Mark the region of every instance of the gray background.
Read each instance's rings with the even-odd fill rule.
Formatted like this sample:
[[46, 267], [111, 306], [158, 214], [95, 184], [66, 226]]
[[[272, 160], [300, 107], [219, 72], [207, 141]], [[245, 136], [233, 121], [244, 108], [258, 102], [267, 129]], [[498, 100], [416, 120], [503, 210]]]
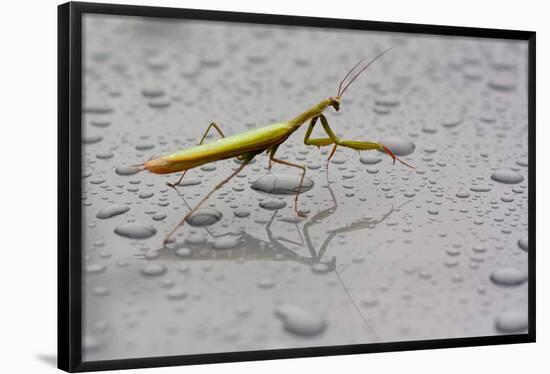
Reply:
[[[84, 360], [92, 360], [231, 351], [489, 335], [503, 333], [496, 326], [511, 310], [522, 325], [527, 306], [527, 284], [505, 286], [491, 281], [491, 274], [505, 267], [527, 273], [527, 254], [516, 243], [527, 236], [527, 143], [526, 44], [507, 41], [313, 29], [146, 19], [87, 15], [84, 22], [84, 129], [83, 196], [85, 268], [84, 279]], [[142, 173], [130, 176], [117, 175], [114, 169], [195, 144], [210, 121], [217, 121], [227, 135], [289, 119], [325, 97], [335, 94], [340, 79], [360, 58], [373, 55], [390, 46], [398, 46], [371, 67], [346, 93], [340, 112], [326, 112], [335, 133], [344, 138], [377, 141], [395, 135], [415, 144], [415, 151], [405, 158], [418, 169], [411, 170], [380, 154], [381, 163], [366, 166], [355, 151], [340, 148], [329, 168], [330, 191], [327, 187], [326, 151], [303, 145], [305, 126], [278, 150], [279, 157], [307, 165], [307, 175], [316, 185], [300, 197], [301, 208], [310, 211], [306, 220], [295, 223], [291, 196], [270, 196], [250, 189], [250, 184], [266, 174], [267, 158], [263, 155], [208, 202], [224, 215], [221, 221], [206, 229], [182, 226], [175, 246], [190, 248], [192, 255], [180, 258], [169, 248], [159, 250], [163, 238], [188, 210], [182, 197], [192, 206], [238, 164], [231, 160], [218, 162], [215, 169], [191, 170], [185, 178], [201, 183], [179, 188], [180, 194], [164, 185], [178, 177]], [[158, 231], [150, 239], [132, 240], [115, 234], [114, 228], [131, 221], [153, 226]], [[284, 304], [301, 310], [290, 319], [299, 326], [325, 326], [317, 335], [300, 336], [278, 312]], [[524, 176], [520, 184], [502, 184], [491, 179], [492, 173], [505, 168]], [[127, 205], [130, 211], [108, 219], [96, 219], [97, 211], [112, 204]], [[216, 235], [239, 237], [239, 246], [228, 250], [212, 249]], [[286, 207], [274, 213], [259, 207], [259, 202], [274, 198], [285, 200]], [[165, 272], [155, 277], [140, 272], [148, 264], [163, 264]], [[272, 174], [298, 174], [297, 170], [274, 164]], [[184, 241], [202, 234], [209, 242], [194, 246]], [[246, 218], [235, 217], [233, 212], [242, 208], [252, 213]], [[167, 215], [162, 221], [153, 220], [154, 215]], [[476, 193], [477, 187], [489, 187], [488, 191]], [[154, 193], [150, 198], [139, 198], [139, 194]]]

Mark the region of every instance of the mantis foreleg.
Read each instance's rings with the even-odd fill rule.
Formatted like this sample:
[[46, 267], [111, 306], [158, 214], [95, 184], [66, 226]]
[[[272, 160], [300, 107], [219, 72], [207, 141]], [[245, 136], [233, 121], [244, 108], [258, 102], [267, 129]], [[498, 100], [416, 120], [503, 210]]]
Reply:
[[302, 170], [302, 173], [299, 185], [297, 189], [295, 198], [294, 203], [294, 209], [297, 215], [304, 218], [305, 215], [299, 211], [297, 207], [298, 199], [301, 189], [305, 175], [306, 171], [305, 167], [302, 165], [294, 164], [290, 162], [278, 159], [274, 157], [277, 149], [278, 145], [271, 147], [270, 156], [270, 161], [281, 164], [289, 166], [298, 168]]
[[[207, 135], [211, 128], [215, 128], [222, 138], [226, 137], [225, 136], [222, 131], [220, 127], [214, 122], [210, 123], [201, 139], [198, 145], [202, 145]], [[181, 182], [186, 174], [187, 170], [184, 170], [182, 174], [178, 181], [175, 183], [168, 183], [167, 181], [167, 185], [174, 188], [181, 183]]]
[[252, 154], [244, 159], [240, 166], [230, 175], [219, 183], [192, 209], [188, 212], [185, 216], [169, 233], [165, 238], [163, 242], [163, 248], [166, 244], [179, 227], [183, 225], [188, 218], [208, 200], [213, 193], [219, 189], [236, 175], [243, 170], [246, 165], [251, 161], [255, 154]]
[[336, 151], [337, 146], [341, 146], [357, 150], [379, 150], [383, 149], [382, 144], [373, 142], [366, 142], [351, 140], [341, 140], [333, 131], [329, 125], [325, 116], [321, 114], [318, 117], [321, 121], [323, 128], [329, 137], [330, 138], [309, 139], [310, 136], [316, 123], [316, 118], [312, 119], [307, 131], [304, 141], [305, 145], [313, 145], [320, 146], [334, 144], [334, 146], [329, 156], [328, 160], [330, 160]]

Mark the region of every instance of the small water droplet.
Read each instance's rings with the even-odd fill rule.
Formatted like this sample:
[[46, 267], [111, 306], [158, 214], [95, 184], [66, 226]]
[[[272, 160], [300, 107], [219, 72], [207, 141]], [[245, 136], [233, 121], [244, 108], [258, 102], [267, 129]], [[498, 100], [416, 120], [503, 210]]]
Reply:
[[157, 221], [161, 221], [165, 219], [166, 218], [166, 214], [156, 214], [152, 217], [153, 219], [153, 220]]
[[143, 275], [150, 276], [158, 276], [164, 274], [167, 270], [165, 266], [161, 264], [152, 263], [148, 264], [147, 264], [140, 269], [140, 271]]
[[[298, 186], [300, 185], [301, 175], [285, 174], [268, 174], [255, 181], [251, 186], [252, 189], [275, 195], [294, 195], [298, 190]], [[315, 183], [311, 179], [304, 177], [300, 191], [301, 194], [312, 189]]]
[[139, 166], [120, 166], [122, 167], [117, 167], [115, 171], [116, 173], [117, 174], [123, 176], [127, 176], [136, 174], [142, 170]]
[[268, 278], [265, 278], [258, 281], [258, 287], [264, 289], [271, 289], [275, 287], [275, 283], [272, 279]]
[[225, 236], [227, 237], [218, 238], [214, 243], [213, 247], [216, 249], [230, 249], [236, 247], [239, 243], [239, 237], [235, 237]]
[[376, 153], [366, 153], [360, 157], [360, 162], [367, 165], [373, 165], [378, 163], [383, 160], [381, 159], [383, 158], [379, 157]]
[[167, 299], [172, 300], [182, 300], [186, 298], [187, 298], [188, 295], [187, 292], [182, 289], [176, 288], [175, 288], [171, 290], [166, 294]]
[[105, 219], [109, 218], [125, 213], [130, 209], [128, 206], [116, 204], [113, 204], [103, 208], [97, 213], [96, 217], [100, 219]]
[[276, 210], [284, 208], [286, 206], [286, 202], [282, 200], [276, 199], [268, 199], [270, 200], [266, 200], [259, 203], [259, 206], [267, 210]]
[[248, 217], [251, 213], [250, 211], [245, 209], [239, 208], [233, 212], [234, 216], [238, 217], [239, 218], [244, 218]]
[[192, 253], [190, 249], [188, 248], [180, 248], [176, 251], [176, 255], [182, 257], [187, 257], [191, 255]]
[[154, 227], [135, 222], [129, 222], [131, 223], [126, 223], [119, 226], [115, 229], [115, 233], [121, 236], [133, 239], [144, 239], [149, 238], [155, 235], [157, 231]]

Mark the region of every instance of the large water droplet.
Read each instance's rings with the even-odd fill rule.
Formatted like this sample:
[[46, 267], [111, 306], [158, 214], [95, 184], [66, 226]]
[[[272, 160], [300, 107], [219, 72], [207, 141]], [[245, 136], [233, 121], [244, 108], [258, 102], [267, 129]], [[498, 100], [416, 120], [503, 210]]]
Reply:
[[528, 238], [526, 237], [524, 238], [523, 238], [518, 241], [518, 245], [522, 250], [527, 251], [528, 251]]
[[[281, 195], [292, 195], [297, 193], [301, 177], [300, 175], [286, 174], [268, 174], [255, 181], [251, 186], [252, 189], [272, 194]], [[300, 194], [306, 192], [312, 189], [315, 183], [310, 179], [305, 176], [300, 190]]]
[[510, 170], [501, 169], [501, 170], [496, 171], [491, 177], [493, 180], [501, 183], [508, 184], [514, 184], [522, 182], [524, 179], [521, 175], [517, 173]]
[[126, 223], [119, 226], [115, 229], [115, 233], [121, 236], [133, 239], [144, 239], [149, 238], [156, 234], [157, 230], [154, 227], [135, 222], [129, 222], [131, 223]]
[[504, 312], [496, 318], [495, 326], [498, 331], [504, 333], [520, 333], [528, 328], [528, 318], [527, 313], [521, 310], [513, 309]]
[[143, 169], [137, 166], [120, 166], [122, 167], [117, 167], [115, 171], [116, 173], [117, 174], [123, 176], [127, 176], [136, 174]]
[[297, 305], [284, 304], [276, 308], [275, 315], [282, 320], [285, 330], [295, 335], [306, 337], [310, 337], [315, 336], [323, 332], [326, 328], [327, 324], [324, 318], [316, 313]]
[[97, 213], [96, 217], [100, 219], [105, 219], [122, 214], [126, 212], [130, 209], [128, 206], [116, 204], [113, 204], [103, 208]]
[[[410, 141], [400, 137], [392, 136], [393, 137], [388, 137], [381, 140], [380, 143], [387, 147], [391, 151], [398, 156], [405, 156], [409, 155], [413, 153], [415, 149], [415, 144]], [[385, 151], [380, 150], [381, 153]]]
[[196, 211], [192, 214], [186, 218], [186, 222], [191, 226], [200, 227], [209, 226], [214, 224], [218, 222], [223, 217], [222, 213], [214, 209], [210, 208], [204, 208]]
[[527, 281], [527, 274], [524, 272], [515, 268], [508, 267], [506, 268], [501, 268], [495, 271], [491, 274], [490, 279], [496, 284], [504, 286], [512, 286], [519, 285]]

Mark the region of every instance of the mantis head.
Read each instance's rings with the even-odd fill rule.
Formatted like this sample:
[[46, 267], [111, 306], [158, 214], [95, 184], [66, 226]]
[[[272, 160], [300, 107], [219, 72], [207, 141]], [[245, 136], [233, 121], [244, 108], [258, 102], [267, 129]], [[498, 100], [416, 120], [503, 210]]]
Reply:
[[340, 97], [332, 97], [332, 96], [328, 99], [330, 103], [329, 105], [333, 107], [336, 111], [339, 111], [340, 107]]

